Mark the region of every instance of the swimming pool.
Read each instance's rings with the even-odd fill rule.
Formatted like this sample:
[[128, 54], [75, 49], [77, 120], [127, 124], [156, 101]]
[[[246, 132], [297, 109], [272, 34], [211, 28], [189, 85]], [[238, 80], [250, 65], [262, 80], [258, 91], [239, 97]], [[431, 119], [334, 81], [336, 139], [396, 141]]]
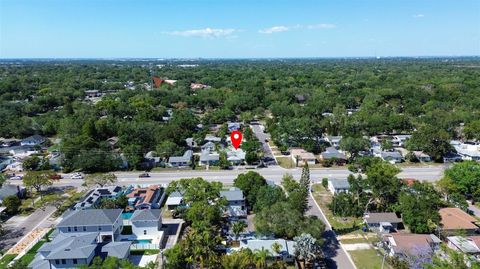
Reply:
[[139, 240], [135, 240], [131, 242], [134, 244], [151, 244], [152, 242], [152, 240], [150, 239], [141, 239]]
[[133, 213], [134, 212], [131, 212], [127, 213], [123, 213], [121, 214], [123, 219], [130, 219], [132, 217]]

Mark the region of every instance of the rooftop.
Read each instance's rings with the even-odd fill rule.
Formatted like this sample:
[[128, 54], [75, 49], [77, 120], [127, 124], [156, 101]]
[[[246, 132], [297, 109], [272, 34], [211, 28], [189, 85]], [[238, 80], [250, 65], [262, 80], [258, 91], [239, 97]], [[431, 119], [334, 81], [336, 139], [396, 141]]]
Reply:
[[448, 241], [455, 246], [464, 253], [480, 253], [480, 249], [476, 243], [473, 239], [464, 237], [462, 236], [451, 236], [446, 238]]
[[411, 254], [422, 253], [427, 249], [431, 249], [431, 244], [434, 243], [438, 244], [442, 242], [439, 238], [432, 234], [402, 234], [399, 233], [395, 234], [388, 234], [383, 236], [383, 239], [388, 241], [397, 253], [407, 253]]
[[226, 191], [221, 191], [220, 194], [221, 196], [226, 198], [228, 202], [229, 201], [241, 201], [245, 199], [243, 193], [243, 191], [237, 188], [233, 187]]
[[146, 203], [151, 204], [156, 203], [159, 198], [157, 194], [161, 191], [161, 187], [157, 185], [153, 185], [143, 188], [135, 188], [132, 192], [127, 195], [128, 198], [138, 198], [135, 205], [140, 205], [138, 204]]
[[80, 226], [105, 225], [113, 225], [117, 219], [119, 219], [123, 210], [121, 209], [91, 209], [87, 210], [72, 210], [68, 211], [63, 214], [63, 218], [57, 226], [57, 227]]
[[365, 221], [368, 223], [378, 223], [382, 222], [397, 223], [401, 223], [402, 221], [402, 219], [398, 217], [395, 213], [391, 212], [387, 212], [383, 213], [369, 213], [364, 216]]
[[106, 187], [98, 188], [92, 190], [89, 192], [87, 194], [82, 201], [79, 202], [73, 207], [78, 208], [90, 207], [96, 204], [99, 199], [106, 197], [115, 197], [121, 193], [123, 192], [123, 188], [119, 186], [110, 186]]
[[443, 229], [450, 230], [473, 229], [478, 229], [478, 227], [475, 223], [479, 221], [477, 219], [458, 208], [443, 208], [439, 210], [440, 217], [441, 215], [441, 220], [440, 225], [441, 223]]
[[347, 179], [330, 179], [327, 181], [331, 182], [332, 186], [336, 189], [349, 189], [350, 187], [350, 185]]
[[130, 220], [131, 221], [133, 222], [138, 221], [159, 221], [161, 217], [161, 210], [159, 209], [147, 209], [143, 210], [135, 210]]

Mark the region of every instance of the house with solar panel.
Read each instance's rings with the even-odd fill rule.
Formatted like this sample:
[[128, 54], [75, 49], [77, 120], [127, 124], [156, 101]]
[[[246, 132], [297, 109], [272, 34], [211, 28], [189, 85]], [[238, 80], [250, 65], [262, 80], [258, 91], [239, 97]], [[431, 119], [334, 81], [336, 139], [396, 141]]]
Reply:
[[129, 191], [128, 187], [125, 191], [121, 186], [110, 186], [106, 187], [98, 188], [89, 191], [81, 201], [74, 205], [75, 210], [80, 210], [92, 208], [96, 207], [100, 203], [102, 199], [115, 199], [122, 195], [127, 193]]

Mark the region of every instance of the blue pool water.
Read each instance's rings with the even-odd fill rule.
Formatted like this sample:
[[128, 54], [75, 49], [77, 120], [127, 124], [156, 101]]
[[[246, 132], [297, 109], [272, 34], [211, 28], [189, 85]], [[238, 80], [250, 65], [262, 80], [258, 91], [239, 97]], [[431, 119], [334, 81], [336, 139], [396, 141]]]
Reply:
[[133, 213], [131, 212], [129, 213], [122, 213], [122, 218], [125, 219], [130, 219], [132, 217]]
[[151, 241], [153, 241], [148, 239], [145, 239], [141, 240], [134, 240], [133, 243], [136, 244], [151, 244]]

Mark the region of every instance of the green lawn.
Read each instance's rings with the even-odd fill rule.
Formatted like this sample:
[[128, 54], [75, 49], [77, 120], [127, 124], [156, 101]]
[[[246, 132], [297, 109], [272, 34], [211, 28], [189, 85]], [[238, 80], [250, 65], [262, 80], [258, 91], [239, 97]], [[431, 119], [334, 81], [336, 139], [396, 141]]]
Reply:
[[8, 254], [4, 255], [0, 261], [0, 269], [6, 269], [8, 264], [18, 255], [15, 254]]
[[[362, 250], [348, 251], [351, 256], [357, 268], [358, 269], [381, 269], [382, 267], [383, 256], [380, 255], [376, 250], [372, 249], [367, 249], [369, 250]], [[387, 264], [387, 261], [385, 261], [384, 268], [388, 269], [392, 268]]]
[[42, 240], [41, 240], [32, 247], [25, 255], [20, 258], [20, 262], [26, 265], [28, 265], [34, 258], [38, 250], [42, 245], [46, 243], [46, 241]]
[[276, 158], [278, 163], [281, 167], [289, 169], [290, 168], [294, 168], [295, 166], [294, 162], [293, 161], [290, 157], [278, 157]]
[[362, 218], [346, 217], [342, 217], [334, 216], [332, 212], [328, 207], [332, 200], [332, 194], [328, 191], [320, 184], [314, 184], [312, 187], [314, 197], [317, 202], [330, 223], [335, 230], [352, 229], [352, 231], [358, 232], [360, 227], [353, 228], [356, 226], [360, 226], [362, 222]]

